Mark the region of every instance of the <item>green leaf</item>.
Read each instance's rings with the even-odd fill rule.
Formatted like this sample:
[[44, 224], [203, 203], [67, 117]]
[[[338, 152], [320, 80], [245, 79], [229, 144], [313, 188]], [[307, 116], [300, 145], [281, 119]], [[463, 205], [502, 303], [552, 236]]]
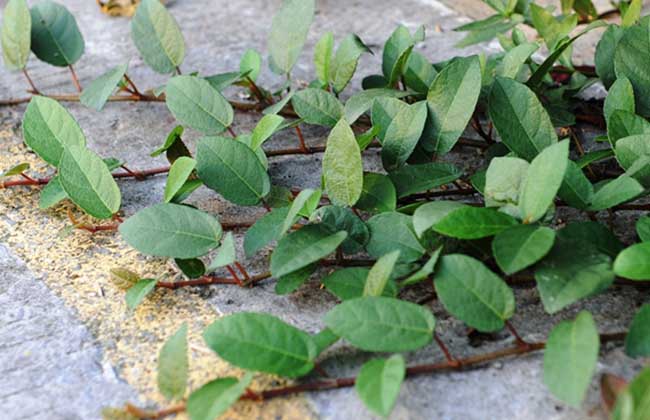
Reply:
[[317, 354], [321, 354], [325, 350], [339, 340], [339, 337], [332, 332], [329, 328], [325, 328], [317, 333], [312, 335], [312, 339], [316, 345], [317, 349]]
[[608, 288], [614, 280], [611, 259], [607, 254], [603, 253], [590, 243], [579, 238], [565, 237], [560, 231], [550, 252], [539, 265], [535, 272], [535, 277], [542, 302], [546, 311], [552, 314], [581, 299], [598, 293]]
[[440, 261], [436, 272], [434, 284], [438, 297], [447, 311], [470, 326], [482, 332], [498, 331], [504, 327], [504, 322], [513, 315], [515, 307], [514, 294], [505, 282], [479, 261], [469, 256], [457, 254], [443, 256]]
[[382, 72], [390, 87], [394, 86], [403, 73], [405, 65], [414, 46], [414, 42], [408, 29], [400, 24], [391, 35], [384, 45], [382, 60]]
[[249, 372], [239, 381], [235, 378], [228, 377], [216, 379], [205, 384], [195, 391], [191, 393], [187, 403], [187, 411], [191, 420], [213, 420], [219, 417], [228, 410], [229, 407], [239, 400], [240, 397], [250, 385], [253, 375]]
[[388, 176], [381, 174], [369, 172], [364, 174], [363, 179], [362, 193], [355, 206], [358, 209], [374, 213], [389, 212], [395, 210], [397, 201], [396, 192], [395, 187]]
[[114, 67], [91, 82], [83, 91], [80, 97], [80, 102], [90, 108], [100, 111], [101, 110], [124, 76], [129, 65], [123, 64]]
[[221, 241], [221, 245], [217, 251], [217, 255], [213, 258], [208, 267], [206, 271], [211, 272], [221, 267], [234, 263], [236, 259], [236, 251], [235, 247], [234, 238], [232, 232], [228, 232]]
[[395, 187], [399, 198], [407, 196], [411, 194], [439, 187], [454, 181], [462, 176], [462, 172], [452, 164], [439, 162], [431, 162], [422, 164], [410, 165], [406, 165], [390, 173], [389, 176]]
[[603, 113], [606, 122], [609, 120], [613, 112], [617, 110], [627, 111], [633, 113], [635, 112], [634, 92], [633, 87], [628, 78], [622, 76], [615, 81], [610, 87], [604, 103]]
[[420, 243], [415, 235], [411, 217], [401, 213], [393, 212], [385, 212], [374, 216], [366, 222], [370, 231], [370, 239], [366, 247], [368, 254], [374, 257], [380, 257], [395, 250], [400, 250], [399, 262], [411, 262], [417, 260], [424, 254], [425, 250]]
[[616, 258], [614, 262], [614, 272], [619, 276], [633, 280], [650, 280], [650, 242], [645, 242], [641, 243], [635, 244], [623, 250]]
[[557, 142], [557, 136], [548, 114], [534, 93], [526, 86], [512, 79], [497, 77], [490, 92], [489, 103], [489, 115], [503, 143], [511, 150], [519, 156], [529, 161], [533, 159], [536, 155], [547, 147]]
[[23, 134], [25, 143], [32, 149], [44, 160], [54, 166], [58, 166], [65, 147], [72, 146], [85, 146], [86, 142], [85, 136], [71, 114], [55, 100], [41, 96], [33, 96], [28, 105], [23, 118]]
[[614, 58], [614, 64], [616, 76], [620, 77], [624, 76], [628, 78], [634, 88], [637, 112], [641, 115], [646, 117], [650, 116], [650, 80], [645, 70], [650, 66], [650, 57], [645, 52], [650, 49], [650, 22], [646, 21], [638, 25], [626, 28], [616, 47]]
[[327, 32], [321, 36], [321, 37], [314, 47], [314, 63], [316, 75], [323, 86], [328, 86], [330, 79], [330, 68], [332, 57], [334, 41], [334, 37], [332, 32]]
[[481, 89], [481, 70], [478, 56], [455, 59], [438, 74], [427, 94], [427, 101], [430, 117], [426, 128], [423, 146], [426, 150], [440, 155], [448, 153], [453, 147], [466, 127], [475, 109]]
[[61, 185], [59, 176], [55, 176], [43, 188], [40, 195], [39, 200], [39, 209], [45, 209], [50, 208], [66, 198], [67, 198], [67, 195], [63, 189], [62, 185]]
[[650, 241], [650, 216], [646, 215], [641, 217], [637, 220], [636, 227], [637, 236], [638, 235], [642, 242], [646, 242]]
[[497, 76], [514, 79], [516, 78], [523, 66], [533, 53], [539, 49], [539, 44], [535, 43], [525, 43], [516, 46], [505, 54], [501, 62], [497, 68]]
[[[362, 297], [365, 289], [368, 278], [369, 269], [362, 267], [350, 267], [334, 271], [322, 279], [322, 283], [330, 292], [343, 301]], [[382, 296], [389, 297], [395, 297], [397, 293], [397, 288], [395, 282], [388, 280], [382, 292]]]
[[394, 251], [384, 255], [378, 259], [370, 270], [364, 287], [363, 296], [380, 296], [382, 295], [400, 255], [400, 250]]
[[317, 224], [315, 225], [309, 225], [287, 235], [280, 240], [271, 257], [271, 271], [274, 277], [279, 278], [304, 267], [325, 257], [335, 251], [347, 236], [347, 233], [343, 231], [333, 234], [326, 227]]
[[401, 385], [405, 377], [406, 371], [405, 362], [403, 356], [396, 354], [387, 359], [373, 359], [365, 363], [362, 367], [355, 383], [355, 389], [360, 398], [368, 408], [375, 413], [385, 417], [389, 416], [397, 400]]
[[[383, 145], [381, 153], [382, 161], [384, 167], [388, 172], [402, 167], [414, 150], [422, 133], [427, 116], [427, 108], [424, 102], [418, 103], [401, 108], [394, 117], [386, 129], [383, 140]], [[388, 99], [393, 100], [397, 101], [397, 99]]]
[[588, 221], [583, 222], [573, 222], [568, 224], [558, 232], [557, 237], [563, 240], [576, 241], [581, 241], [589, 244], [589, 247], [594, 248], [598, 251], [615, 259], [619, 252], [623, 250], [624, 246], [611, 230], [598, 222]]
[[636, 314], [632, 322], [628, 333], [625, 340], [625, 353], [631, 357], [646, 357], [650, 356], [650, 304], [644, 304]]
[[524, 17], [519, 14], [512, 14], [510, 18], [506, 19], [500, 15], [493, 15], [481, 21], [472, 22], [455, 29], [457, 31], [471, 31], [468, 35], [459, 42], [455, 44], [455, 47], [460, 48], [466, 47], [475, 44], [488, 41], [500, 34], [506, 33], [520, 23], [524, 22]]
[[9, 0], [6, 4], [3, 14], [3, 24], [0, 36], [0, 41], [2, 48], [4, 64], [10, 70], [20, 70], [25, 68], [30, 53], [31, 39], [31, 29], [32, 25], [30, 12], [27, 4], [25, 0]]
[[558, 194], [562, 200], [566, 201], [571, 206], [583, 210], [588, 208], [593, 198], [594, 192], [593, 186], [582, 170], [578, 166], [575, 162], [569, 160], [566, 169], [564, 180], [558, 192]]
[[219, 73], [214, 75], [203, 77], [215, 90], [221, 92], [228, 87], [238, 82], [241, 82], [245, 74], [238, 72], [227, 72], [225, 73]]
[[240, 66], [239, 71], [240, 75], [247, 74], [252, 81], [256, 81], [259, 75], [261, 68], [262, 59], [259, 53], [256, 50], [248, 48], [244, 53], [240, 61]]
[[[529, 162], [519, 158], [506, 156], [507, 157], [496, 157], [491, 160], [486, 173], [484, 191], [486, 207], [518, 206], [522, 189], [528, 176]], [[512, 213], [519, 215], [518, 209]]]
[[410, 275], [402, 281], [400, 283], [400, 287], [403, 287], [421, 282], [429, 278], [429, 277], [433, 272], [440, 257], [442, 250], [442, 246], [439, 246], [431, 255], [428, 261], [418, 270]]
[[210, 188], [218, 192], [227, 200], [239, 205], [248, 206], [257, 204], [270, 192], [270, 179], [263, 166], [253, 151], [243, 143], [222, 137], [205, 137], [199, 140], [196, 157], [197, 161], [197, 172], [201, 180]]
[[453, 210], [443, 217], [432, 227], [434, 231], [447, 236], [462, 239], [477, 239], [498, 234], [500, 232], [507, 229], [512, 226], [517, 224], [516, 220], [506, 214], [487, 208], [469, 206], [465, 206], [460, 208]]
[[157, 283], [157, 279], [141, 279], [134, 285], [128, 289], [125, 295], [126, 304], [128, 308], [132, 310], [136, 308], [148, 294], [152, 292], [155, 288]]
[[169, 150], [173, 148], [174, 145], [178, 142], [182, 143], [181, 137], [184, 131], [184, 127], [180, 125], [173, 128], [168, 135], [164, 144], [149, 155], [152, 157], [156, 157]]
[[168, 203], [162, 203], [141, 210], [120, 224], [119, 230], [126, 242], [142, 253], [155, 256], [179, 258], [196, 258], [204, 255], [217, 246], [222, 235], [221, 226], [215, 218], [208, 214], [188, 206]]
[[[306, 188], [299, 193], [291, 203], [289, 210], [281, 226], [279, 236], [284, 235], [292, 226], [295, 222], [296, 219], [306, 206], [310, 207], [311, 202], [315, 202], [317, 207], [321, 196], [321, 191], [308, 188]], [[309, 214], [305, 216], [311, 216]]]
[[196, 162], [194, 159], [187, 157], [180, 157], [171, 165], [165, 187], [163, 202], [170, 202], [177, 194], [186, 182], [196, 167]]
[[650, 135], [646, 134], [639, 135], [634, 135], [618, 139], [615, 146], [615, 151], [616, 157], [621, 166], [622, 167], [627, 170], [640, 158], [645, 155], [650, 155], [650, 147], [648, 143]]
[[91, 216], [101, 219], [107, 219], [113, 216], [119, 210], [121, 203], [121, 197], [120, 190], [103, 160], [93, 152], [83, 146], [70, 146], [65, 148], [60, 162], [59, 177], [61, 185], [69, 198]]
[[608, 137], [613, 147], [619, 139], [630, 136], [635, 135], [650, 134], [650, 123], [645, 119], [631, 112], [622, 110], [614, 110], [607, 121]]
[[161, 393], [169, 400], [175, 400], [182, 399], [185, 393], [188, 379], [188, 364], [187, 323], [183, 323], [181, 327], [166, 341], [160, 351], [158, 358], [158, 387]]
[[623, 28], [616, 25], [609, 25], [607, 29], [603, 34], [597, 45], [594, 58], [596, 71], [606, 88], [609, 88], [616, 79], [615, 66], [615, 55], [617, 48], [617, 46], [624, 32]]
[[329, 75], [334, 92], [338, 93], [344, 90], [353, 76], [356, 70], [358, 61], [360, 57], [363, 53], [373, 53], [356, 34], [350, 34], [341, 42], [334, 56], [332, 61]]
[[414, 230], [418, 237], [422, 237], [424, 233], [441, 220], [450, 212], [464, 206], [462, 203], [455, 201], [446, 201], [442, 200], [440, 201], [428, 202], [418, 207], [413, 214], [413, 222]]
[[548, 147], [539, 153], [532, 161], [528, 169], [527, 178], [523, 185], [519, 204], [523, 223], [532, 223], [538, 220], [545, 215], [548, 209], [553, 203], [556, 195], [562, 184], [567, 166], [569, 150], [569, 140], [564, 140]]
[[202, 276], [206, 273], [206, 268], [204, 264], [200, 259], [196, 258], [182, 259], [176, 258], [174, 261], [183, 274], [188, 277], [192, 279], [198, 278]]
[[412, 51], [407, 62], [404, 74], [404, 79], [406, 86], [414, 90], [419, 93], [427, 93], [438, 73], [430, 61], [423, 55], [415, 51]]
[[84, 40], [80, 32], [74, 17], [64, 6], [49, 0], [44, 0], [34, 5], [31, 9], [31, 49], [38, 58], [43, 61], [55, 66], [64, 67], [76, 63], [84, 52]]
[[263, 143], [275, 133], [284, 121], [283, 117], [273, 114], [267, 114], [258, 123], [252, 132], [251, 149], [255, 150], [260, 147]]
[[353, 210], [338, 206], [331, 205], [320, 207], [311, 217], [312, 220], [317, 219], [333, 233], [340, 231], [345, 231], [349, 234], [341, 246], [341, 252], [348, 254], [354, 254], [362, 251], [369, 239], [369, 231], [366, 225], [360, 217], [354, 214]]
[[293, 292], [299, 287], [307, 281], [317, 268], [317, 264], [313, 263], [299, 270], [290, 273], [277, 279], [275, 290], [276, 294], [281, 295], [285, 295]]
[[8, 169], [2, 173], [0, 174], [0, 178], [8, 177], [12, 176], [19, 175], [29, 169], [30, 166], [29, 163], [24, 162], [14, 166]]
[[328, 137], [326, 150], [322, 162], [322, 174], [327, 194], [334, 204], [345, 206], [353, 206], [360, 197], [363, 184], [363, 168], [360, 150], [352, 130], [345, 119], [341, 119], [331, 131]]
[[592, 211], [598, 211], [610, 208], [617, 205], [630, 200], [636, 197], [644, 191], [643, 186], [633, 178], [626, 175], [622, 175], [617, 178], [610, 181], [601, 186], [595, 193], [592, 199], [591, 205], [588, 209]]
[[268, 41], [268, 48], [270, 55], [269, 59], [271, 69], [278, 74], [289, 74], [297, 61], [302, 50], [310, 27], [314, 16], [315, 6], [315, 0], [284, 0], [281, 8], [274, 16], [272, 22], [271, 30]]
[[356, 93], [346, 101], [344, 108], [344, 114], [346, 119], [350, 124], [354, 123], [357, 119], [372, 107], [375, 99], [384, 97], [397, 98], [408, 96], [408, 92], [385, 88], [370, 88]]
[[280, 238], [283, 233], [282, 227], [289, 210], [288, 206], [274, 209], [256, 221], [252, 227], [247, 230], [244, 239], [244, 250], [247, 257], [254, 255], [258, 251], [272, 241]]
[[555, 232], [551, 229], [543, 226], [519, 225], [508, 229], [496, 235], [492, 243], [492, 248], [495, 259], [497, 263], [504, 273], [510, 275], [530, 266], [543, 258], [549, 252], [553, 245], [555, 237]]
[[185, 45], [183, 36], [177, 23], [173, 17], [158, 0], [143, 0], [137, 9], [136, 13], [131, 22], [131, 36], [135, 45], [146, 64], [158, 73], [165, 74], [172, 73], [183, 61], [185, 54]]
[[624, 27], [629, 27], [635, 24], [639, 20], [643, 4], [642, 0], [631, 0], [628, 5], [628, 6], [623, 15], [621, 25]]
[[415, 350], [426, 345], [432, 340], [435, 324], [435, 318], [429, 310], [413, 303], [386, 297], [365, 297], [348, 300], [336, 306], [325, 315], [324, 322], [336, 335], [344, 338], [354, 346], [362, 350], [376, 352], [399, 352]]
[[547, 341], [544, 353], [544, 382], [552, 393], [558, 398], [570, 405], [576, 407], [580, 406], [584, 398], [596, 368], [600, 343], [596, 325], [590, 313], [586, 311], [581, 311], [574, 321], [562, 321], [552, 330]]
[[276, 114], [283, 110], [292, 98], [296, 92], [295, 90], [291, 90], [281, 99], [274, 104], [269, 106], [262, 111], [264, 115]]
[[650, 409], [650, 378], [650, 368], [645, 368], [639, 373], [618, 398], [613, 417], [614, 420], [645, 420]]
[[166, 88], [166, 102], [167, 106], [176, 119], [182, 123], [206, 134], [216, 134], [221, 132], [232, 123], [234, 116], [232, 107], [228, 101], [204, 79], [198, 77], [185, 75], [174, 77], [168, 81]]
[[301, 377], [313, 369], [317, 349], [309, 334], [292, 326], [273, 316], [260, 313], [240, 312], [220, 318], [207, 327], [203, 335], [208, 346], [227, 362], [244, 369], [276, 374], [287, 377]]
[[296, 92], [291, 99], [291, 102], [297, 115], [307, 123], [311, 124], [334, 127], [343, 115], [343, 107], [336, 97], [332, 94], [321, 89], [307, 88]]

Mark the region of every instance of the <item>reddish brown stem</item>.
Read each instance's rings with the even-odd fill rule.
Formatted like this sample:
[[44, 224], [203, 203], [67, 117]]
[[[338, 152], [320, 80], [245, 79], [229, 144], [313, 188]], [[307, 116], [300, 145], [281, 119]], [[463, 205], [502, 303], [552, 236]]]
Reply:
[[226, 268], [228, 272], [229, 272], [236, 283], [237, 284], [241, 286], [243, 286], [243, 283], [234, 270], [230, 265], [226, 265]]
[[129, 86], [131, 87], [131, 90], [133, 94], [139, 97], [143, 97], [143, 96], [134, 83], [125, 72], [124, 77], [124, 78]]
[[27, 80], [32, 90], [35, 94], [40, 94], [39, 90], [36, 87], [33, 81], [29, 75], [25, 67], [24, 69], [23, 67], [22, 72]]
[[[239, 283], [231, 277], [219, 277], [210, 275], [206, 275], [197, 279], [173, 282], [158, 282], [155, 286], [160, 288], [175, 289], [193, 286], [204, 286], [216, 284], [220, 284], [241, 285], [241, 280]], [[258, 275], [251, 276], [247, 284], [253, 285], [272, 276], [270, 272], [266, 272]]]
[[438, 336], [438, 335], [434, 333], [434, 339], [441, 350], [445, 356], [446, 359], [449, 364], [459, 364], [458, 360], [453, 357], [448, 349], [444, 343]]
[[248, 76], [246, 76], [246, 80], [247, 80], [250, 86], [251, 91], [258, 100], [260, 103], [264, 103], [273, 104], [273, 100], [265, 97], [262, 92], [253, 80]]
[[298, 138], [299, 140], [300, 148], [303, 152], [304, 153], [310, 153], [310, 149], [307, 146], [303, 135], [301, 130], [299, 126], [295, 126], [295, 130]]
[[514, 337], [518, 346], [523, 347], [528, 347], [530, 344], [521, 337], [515, 328], [509, 321], [505, 321], [505, 325]]
[[227, 129], [229, 133], [233, 138], [237, 138], [237, 135], [232, 128], [233, 127], [228, 126]]
[[77, 90], [77, 91], [81, 93], [83, 89], [82, 88], [80, 83], [73, 66], [71, 63], [68, 67], [70, 71], [73, 82]]

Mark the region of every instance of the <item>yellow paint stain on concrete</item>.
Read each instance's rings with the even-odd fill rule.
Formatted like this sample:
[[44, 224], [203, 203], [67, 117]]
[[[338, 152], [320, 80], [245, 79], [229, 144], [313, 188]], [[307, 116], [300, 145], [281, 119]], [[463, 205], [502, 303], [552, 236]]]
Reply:
[[[162, 408], [170, 405], [157, 390], [157, 354], [164, 341], [186, 321], [189, 328], [190, 368], [189, 390], [193, 390], [209, 380], [229, 375], [240, 376], [241, 371], [228, 365], [207, 348], [200, 333], [219, 316], [196, 290], [157, 290], [134, 311], [127, 310], [123, 292], [110, 282], [108, 271], [113, 267], [124, 267], [137, 272], [144, 277], [155, 277], [171, 272], [169, 263], [162, 259], [145, 257], [125, 244], [116, 232], [104, 232], [93, 235], [83, 231], [74, 231], [66, 235], [66, 228], [70, 225], [66, 213], [69, 208], [83, 221], [85, 217], [67, 200], [54, 208], [43, 211], [38, 208], [39, 187], [14, 187], [0, 191], [0, 241], [8, 244], [12, 252], [25, 261], [28, 266], [68, 307], [73, 308], [77, 316], [94, 335], [117, 374], [140, 393], [140, 405]], [[231, 418], [260, 419], [275, 418], [303, 420], [316, 417], [305, 399], [298, 396], [262, 402], [238, 402], [224, 417]], [[31, 164], [30, 174], [44, 174], [49, 170], [40, 159], [25, 149], [18, 133], [5, 127], [0, 133], [0, 171], [22, 162]], [[252, 389], [266, 389], [283, 385], [284, 379], [259, 374], [255, 377]], [[183, 413], [177, 418], [187, 418]]]

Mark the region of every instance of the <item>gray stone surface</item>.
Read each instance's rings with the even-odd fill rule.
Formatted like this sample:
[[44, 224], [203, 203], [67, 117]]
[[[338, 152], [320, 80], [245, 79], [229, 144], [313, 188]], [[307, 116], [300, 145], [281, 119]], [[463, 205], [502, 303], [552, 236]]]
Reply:
[[[2, 314], [0, 329], [0, 366], [11, 369], [0, 378], [0, 407], [8, 407], [10, 418], [32, 417], [50, 418], [44, 410], [55, 407], [61, 418], [94, 418], [100, 405], [118, 404], [134, 396], [127, 386], [104, 376], [100, 349], [93, 345], [93, 338], [38, 280], [30, 276], [12, 282], [12, 273], [27, 273], [20, 263], [3, 255], [0, 247], [1, 307], [16, 308]], [[542, 383], [540, 354], [524, 358], [495, 363], [484, 369], [419, 377], [407, 380], [392, 419], [477, 419], [496, 418], [576, 420], [605, 418], [598, 406], [598, 394], [595, 381], [582, 410], [569, 409], [549, 395]], [[321, 33], [332, 29], [337, 40], [354, 31], [375, 50], [375, 56], [364, 56], [351, 90], [358, 90], [361, 77], [379, 71], [382, 44], [399, 22], [413, 30], [424, 23], [428, 40], [418, 49], [434, 62], [456, 55], [495, 50], [495, 43], [458, 51], [452, 45], [463, 36], [449, 31], [466, 20], [463, 9], [448, 1], [448, 7], [435, 0], [374, 1], [322, 0], [303, 55], [296, 69], [296, 78], [308, 81], [312, 73], [311, 52]], [[204, 75], [237, 69], [240, 56], [246, 48], [255, 48], [263, 53], [271, 17], [281, 1], [253, 0], [245, 1], [177, 0], [171, 9], [183, 30], [189, 51], [182, 67], [184, 72], [198, 70]], [[165, 165], [164, 158], [151, 159], [148, 154], [161, 143], [175, 122], [162, 103], [109, 103], [101, 114], [76, 104], [66, 103], [88, 136], [90, 146], [102, 155], [118, 157], [135, 169]], [[130, 61], [129, 74], [140, 87], [154, 87], [166, 80], [143, 65], [131, 42], [126, 19], [111, 19], [99, 13], [94, 1], [66, 0], [65, 4], [75, 13], [86, 41], [86, 53], [76, 67], [83, 84], [115, 64]], [[326, 272], [322, 269], [311, 281], [289, 296], [276, 296], [273, 280], [251, 290], [234, 287], [213, 287], [194, 291], [208, 301], [218, 312], [255, 311], [269, 312], [313, 333], [322, 327], [321, 317], [337, 301], [319, 286], [318, 279]], [[543, 339], [556, 321], [573, 317], [583, 306], [593, 311], [602, 332], [625, 330], [636, 307], [649, 296], [632, 288], [616, 289], [552, 317], [544, 313], [535, 290], [517, 290], [518, 310], [513, 322], [528, 339]], [[457, 357], [480, 353], [508, 346], [513, 342], [506, 332], [470, 341], [462, 324], [450, 318], [437, 303], [431, 306], [439, 321], [437, 331]], [[270, 173], [275, 184], [305, 188], [319, 186], [320, 155], [276, 158], [270, 161]], [[308, 395], [316, 413], [325, 419], [372, 418], [351, 389]], [[161, 200], [165, 177], [155, 177], [144, 182], [121, 181], [125, 215]], [[207, 189], [200, 189], [189, 200], [201, 208], [219, 215], [223, 222], [253, 218], [263, 211], [232, 206]], [[73, 92], [67, 69], [58, 69], [30, 60], [29, 67], [38, 88], [50, 93]], [[329, 351], [323, 365], [331, 375], [351, 375], [369, 357], [339, 344]], [[624, 355], [618, 346], [605, 346], [598, 370], [632, 376], [641, 366]], [[22, 75], [4, 71], [0, 70], [1, 97], [23, 97], [25, 85]], [[410, 363], [442, 360], [438, 347], [431, 346], [407, 356]], [[482, 162], [471, 150], [462, 155], [452, 152], [447, 158], [463, 168], [475, 167]], [[238, 133], [250, 130], [260, 116], [237, 112], [234, 127]], [[296, 145], [293, 131], [277, 134], [268, 144], [269, 149]], [[267, 271], [269, 250], [243, 263], [253, 272]], [[328, 131], [307, 126], [303, 129], [310, 145], [322, 144]], [[25, 106], [2, 109], [3, 118], [18, 124]], [[379, 169], [378, 154], [372, 151], [363, 155], [366, 169]], [[265, 68], [260, 82], [264, 87], [282, 82]], [[184, 138], [192, 149], [199, 134], [190, 130]], [[629, 218], [616, 221], [618, 230], [629, 229]], [[23, 349], [40, 349], [27, 359], [22, 358]], [[241, 253], [242, 231], [235, 236]], [[55, 314], [64, 320], [54, 322]], [[231, 97], [239, 91], [229, 90]]]
[[0, 338], [0, 417], [7, 419], [46, 419], [67, 420], [96, 418], [104, 405], [121, 404], [127, 399], [136, 397], [134, 391], [118, 377], [110, 364], [104, 359], [102, 350], [86, 327], [76, 319], [71, 309], [67, 308], [21, 261], [14, 257], [6, 247], [0, 244]]

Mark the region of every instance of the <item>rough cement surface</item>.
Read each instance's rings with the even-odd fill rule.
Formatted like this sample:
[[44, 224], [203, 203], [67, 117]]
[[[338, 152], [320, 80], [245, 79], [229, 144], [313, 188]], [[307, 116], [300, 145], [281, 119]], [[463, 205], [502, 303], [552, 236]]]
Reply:
[[[94, 392], [95, 401], [78, 401], [70, 411], [85, 418], [97, 417], [97, 407], [130, 399], [151, 407], [168, 405], [156, 391], [155, 374], [156, 353], [162, 344], [185, 320], [190, 323], [191, 390], [217, 376], [240, 374], [217, 358], [202, 343], [199, 332], [219, 315], [239, 311], [265, 311], [313, 333], [322, 327], [321, 317], [337, 300], [319, 287], [319, 280], [327, 271], [321, 270], [305, 285], [289, 296], [276, 296], [272, 280], [252, 290], [226, 286], [157, 292], [134, 312], [125, 309], [123, 294], [107, 280], [107, 270], [114, 266], [124, 266], [150, 276], [171, 272], [170, 266], [160, 259], [146, 258], [126, 246], [116, 233], [105, 233], [93, 236], [83, 232], [60, 235], [67, 224], [66, 211], [74, 208], [68, 204], [44, 212], [37, 209], [37, 189], [20, 188], [0, 192], [0, 240], [26, 263], [44, 285], [61, 299], [51, 307], [66, 308], [92, 333], [81, 342], [104, 352], [104, 369], [113, 368], [118, 379], [129, 384], [122, 393]], [[550, 396], [541, 382], [541, 354], [500, 362], [469, 372], [425, 376], [406, 380], [393, 419], [474, 419], [497, 418], [577, 420], [602, 418], [595, 381], [582, 410], [569, 409]], [[364, 55], [350, 91], [357, 90], [362, 76], [379, 72], [382, 44], [399, 22], [413, 30], [424, 23], [428, 40], [417, 49], [435, 62], [455, 55], [497, 50], [496, 42], [458, 51], [452, 45], [463, 36], [449, 31], [468, 19], [462, 15], [476, 2], [448, 2], [446, 6], [436, 0], [376, 1], [321, 0], [306, 48], [296, 68], [296, 79], [308, 80], [313, 72], [310, 53], [321, 34], [331, 29], [338, 41], [348, 32], [356, 32], [375, 50], [375, 56]], [[254, 0], [243, 2], [200, 0], [177, 0], [171, 8], [183, 31], [189, 49], [182, 71], [200, 70], [203, 75], [235, 70], [245, 48], [254, 48], [266, 55], [266, 38], [272, 15], [281, 1]], [[90, 147], [105, 157], [118, 157], [137, 170], [166, 164], [165, 160], [148, 157], [176, 124], [163, 103], [109, 103], [100, 114], [78, 104], [66, 103], [86, 134]], [[94, 1], [64, 0], [75, 15], [86, 40], [86, 53], [76, 67], [83, 85], [115, 64], [130, 61], [129, 74], [140, 88], [156, 87], [166, 79], [145, 67], [130, 40], [127, 19], [112, 19], [100, 14]], [[552, 317], [544, 313], [535, 290], [516, 290], [518, 309], [513, 322], [527, 339], [543, 339], [556, 321], [573, 317], [582, 307], [592, 310], [602, 333], [625, 330], [636, 308], [649, 296], [631, 288], [616, 288]], [[226, 418], [358, 418], [373, 418], [358, 400], [352, 389], [313, 394], [263, 403], [238, 403]], [[513, 339], [505, 332], [476, 339], [467, 338], [465, 326], [449, 317], [439, 304], [431, 305], [438, 320], [437, 331], [456, 356], [478, 354], [511, 345]], [[34, 170], [47, 174], [50, 170], [23, 147], [20, 126], [24, 106], [0, 109], [0, 170], [23, 161], [30, 161]], [[321, 155], [272, 158], [269, 171], [275, 184], [305, 188], [318, 186]], [[55, 370], [43, 377], [18, 369], [23, 385], [7, 384], [8, 392], [17, 394], [8, 418], [24, 418], [32, 397], [28, 389], [37, 387], [41, 378], [54, 381], [63, 375], [71, 390], [84, 383], [75, 375]], [[165, 179], [163, 175], [143, 182], [120, 181], [125, 216], [161, 200]], [[192, 195], [190, 202], [228, 222], [256, 219], [263, 211], [233, 206], [204, 187]], [[323, 366], [332, 376], [353, 374], [369, 356], [340, 343], [326, 353]], [[71, 93], [73, 89], [67, 70], [50, 67], [31, 59], [28, 67], [38, 87], [48, 93]], [[601, 355], [599, 370], [631, 377], [641, 365], [626, 357], [617, 346], [606, 346]], [[25, 83], [21, 75], [4, 71], [0, 70], [1, 98], [24, 96]], [[237, 232], [238, 255], [253, 274], [268, 270], [268, 249], [251, 259], [242, 259], [243, 232]], [[468, 171], [483, 163], [471, 149], [450, 154], [447, 159]], [[437, 347], [433, 346], [406, 355], [410, 363], [443, 360]], [[237, 132], [251, 131], [260, 115], [236, 113], [234, 128]], [[277, 134], [268, 144], [269, 148], [294, 147], [297, 141], [291, 130]], [[327, 131], [320, 128], [303, 127], [309, 145], [323, 144]], [[630, 216], [615, 219], [615, 232], [630, 240]], [[277, 378], [257, 374], [254, 387], [260, 389], [283, 383]], [[364, 167], [369, 170], [380, 170], [377, 151], [364, 153]], [[277, 85], [281, 80], [264, 69], [260, 83], [265, 86]], [[39, 397], [43, 404], [54, 406], [62, 395], [43, 392]], [[50, 356], [59, 366], [75, 363], [65, 352]], [[189, 129], [184, 138], [192, 150], [200, 135]], [[0, 358], [16, 358], [15, 350], [0, 346]], [[13, 287], [23, 289], [26, 297], [36, 292], [21, 283]], [[60, 331], [77, 328], [61, 322]], [[566, 214], [564, 220], [575, 220], [579, 215]], [[236, 98], [239, 91], [232, 89], [227, 93]]]

